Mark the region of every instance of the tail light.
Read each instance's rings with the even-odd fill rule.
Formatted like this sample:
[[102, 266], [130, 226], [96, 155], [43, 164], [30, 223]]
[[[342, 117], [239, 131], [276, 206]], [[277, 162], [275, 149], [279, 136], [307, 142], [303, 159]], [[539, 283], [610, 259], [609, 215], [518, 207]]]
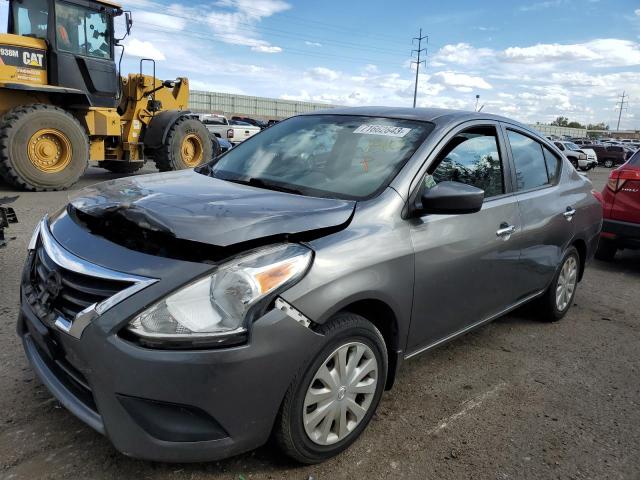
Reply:
[[612, 171], [608, 180], [607, 187], [614, 192], [618, 191], [625, 185], [627, 181], [640, 181], [640, 170], [624, 169], [626, 170], [616, 170]]
[[234, 138], [234, 130], [232, 129], [228, 129], [227, 132], [227, 138]]

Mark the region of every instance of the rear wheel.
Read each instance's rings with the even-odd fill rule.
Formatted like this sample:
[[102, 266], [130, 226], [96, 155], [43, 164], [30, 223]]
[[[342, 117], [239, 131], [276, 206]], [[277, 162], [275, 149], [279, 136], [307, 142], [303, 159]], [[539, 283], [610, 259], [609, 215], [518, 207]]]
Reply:
[[383, 392], [387, 373], [388, 361], [384, 339], [375, 326], [359, 315], [343, 312], [317, 330], [326, 337], [326, 345], [312, 361], [301, 369], [293, 380], [283, 402], [275, 428], [275, 437], [281, 449], [290, 457], [302, 463], [310, 464], [323, 461], [343, 451], [356, 440], [368, 424], [376, 409]]
[[132, 162], [120, 160], [107, 160], [98, 162], [98, 166], [107, 170], [113, 173], [122, 174], [129, 174], [134, 173], [139, 170], [144, 166], [144, 162]]
[[213, 145], [206, 127], [199, 120], [183, 117], [176, 121], [169, 131], [166, 138], [163, 146], [155, 152], [153, 158], [159, 171], [167, 171], [193, 168], [203, 163], [211, 160], [213, 152]]
[[17, 107], [7, 112], [0, 121], [0, 174], [3, 179], [15, 187], [31, 191], [46, 191], [66, 189], [75, 184], [87, 169], [89, 157], [89, 141], [83, 128], [77, 120], [67, 111], [51, 105], [36, 104]]
[[614, 242], [608, 239], [601, 238], [597, 249], [595, 255], [596, 258], [603, 261], [612, 261], [614, 258], [618, 250]]
[[566, 314], [573, 303], [577, 287], [580, 268], [580, 257], [575, 247], [570, 247], [565, 253], [564, 257], [556, 274], [546, 293], [540, 298], [539, 302], [541, 317], [543, 320], [551, 322], [562, 319]]

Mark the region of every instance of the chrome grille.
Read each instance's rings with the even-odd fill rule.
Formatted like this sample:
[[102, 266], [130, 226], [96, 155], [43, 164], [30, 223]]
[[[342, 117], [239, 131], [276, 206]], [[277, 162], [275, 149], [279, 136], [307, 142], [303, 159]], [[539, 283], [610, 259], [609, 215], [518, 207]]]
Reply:
[[40, 318], [51, 327], [58, 316], [71, 320], [84, 309], [94, 304], [101, 302], [132, 285], [132, 282], [119, 281], [94, 277], [74, 272], [58, 266], [50, 257], [41, 243], [36, 250], [32, 262], [29, 288], [24, 290], [30, 303]]

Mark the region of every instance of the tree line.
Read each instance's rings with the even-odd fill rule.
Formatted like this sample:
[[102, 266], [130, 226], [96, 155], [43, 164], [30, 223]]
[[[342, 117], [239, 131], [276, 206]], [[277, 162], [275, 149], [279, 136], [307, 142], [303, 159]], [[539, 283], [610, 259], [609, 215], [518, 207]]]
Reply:
[[584, 125], [576, 121], [569, 121], [568, 117], [560, 116], [550, 123], [550, 125], [563, 127], [584, 129], [591, 130], [609, 130], [609, 125], [603, 122], [595, 124]]

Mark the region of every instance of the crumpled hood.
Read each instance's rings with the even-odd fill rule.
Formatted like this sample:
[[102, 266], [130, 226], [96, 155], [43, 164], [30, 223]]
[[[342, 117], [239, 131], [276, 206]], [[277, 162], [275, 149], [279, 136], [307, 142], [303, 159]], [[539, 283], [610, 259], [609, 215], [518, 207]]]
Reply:
[[213, 178], [190, 170], [131, 177], [101, 183], [84, 189], [71, 199], [71, 205], [82, 212], [96, 218], [119, 215], [145, 229], [169, 234], [178, 238], [222, 247], [266, 237], [307, 232], [346, 225], [354, 210], [356, 201], [309, 197], [238, 184]]

